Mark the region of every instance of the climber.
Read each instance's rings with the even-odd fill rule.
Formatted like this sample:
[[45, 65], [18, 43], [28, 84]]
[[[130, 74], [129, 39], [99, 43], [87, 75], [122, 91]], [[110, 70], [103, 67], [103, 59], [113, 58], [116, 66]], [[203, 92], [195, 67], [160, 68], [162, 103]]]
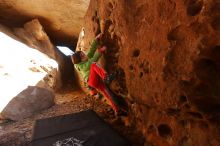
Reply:
[[100, 34], [96, 36], [91, 45], [90, 49], [87, 54], [87, 55], [82, 51], [76, 51], [71, 57], [71, 59], [75, 67], [80, 73], [83, 77], [84, 81], [87, 85], [91, 95], [93, 95], [99, 92], [106, 97], [109, 102], [110, 100], [110, 103], [115, 113], [115, 115], [118, 115], [119, 111], [119, 107], [117, 102], [115, 98], [111, 92], [107, 87], [106, 84], [108, 84], [113, 80], [114, 76], [113, 74], [109, 75], [107, 73], [97, 62], [106, 48], [105, 46], [100, 46], [100, 41], [103, 35], [104, 34]]

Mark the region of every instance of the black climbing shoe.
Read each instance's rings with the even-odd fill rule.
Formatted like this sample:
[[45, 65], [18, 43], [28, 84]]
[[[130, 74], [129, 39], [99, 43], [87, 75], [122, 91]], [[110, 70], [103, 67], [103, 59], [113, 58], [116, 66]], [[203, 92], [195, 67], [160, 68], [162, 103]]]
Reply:
[[115, 79], [116, 75], [117, 74], [113, 73], [108, 75], [107, 76], [104, 80], [104, 83], [108, 85]]

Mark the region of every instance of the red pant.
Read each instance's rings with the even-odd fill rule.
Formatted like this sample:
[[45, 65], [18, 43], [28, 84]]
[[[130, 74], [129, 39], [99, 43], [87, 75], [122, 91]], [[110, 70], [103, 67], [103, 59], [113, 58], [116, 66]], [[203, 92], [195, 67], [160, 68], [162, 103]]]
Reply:
[[110, 102], [112, 107], [115, 112], [118, 112], [117, 102], [115, 101], [114, 97], [110, 91], [108, 89], [103, 82], [103, 81], [106, 77], [107, 75], [106, 71], [102, 68], [96, 63], [92, 63], [90, 69], [90, 73], [88, 81], [88, 85], [96, 89], [107, 98]]

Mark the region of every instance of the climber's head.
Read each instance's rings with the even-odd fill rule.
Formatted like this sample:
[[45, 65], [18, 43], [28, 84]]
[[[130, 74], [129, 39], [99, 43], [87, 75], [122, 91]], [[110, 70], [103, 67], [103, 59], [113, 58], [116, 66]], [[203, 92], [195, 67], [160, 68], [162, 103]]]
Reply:
[[84, 61], [87, 61], [88, 59], [87, 55], [82, 51], [76, 51], [71, 57], [71, 59], [73, 63], [73, 64], [77, 64]]

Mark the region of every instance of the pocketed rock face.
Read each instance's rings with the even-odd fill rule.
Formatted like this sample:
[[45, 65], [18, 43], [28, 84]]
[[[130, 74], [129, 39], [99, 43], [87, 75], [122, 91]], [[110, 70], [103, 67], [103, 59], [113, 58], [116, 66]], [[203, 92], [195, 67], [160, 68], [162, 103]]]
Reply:
[[[181, 146], [202, 145], [200, 146], [213, 145], [220, 145], [219, 132], [218, 126], [220, 118], [218, 113], [220, 109], [220, 37], [220, 2], [217, 0], [171, 0], [167, 1], [157, 0], [152, 1], [148, 0], [144, 1], [134, 0], [130, 1], [122, 0], [98, 0], [97, 12], [86, 16], [87, 23], [92, 19], [92, 15], [98, 15], [99, 20], [97, 23], [101, 24], [101, 29], [105, 34], [104, 42], [108, 48], [106, 56], [107, 67], [109, 72], [117, 70], [119, 74], [117, 81], [113, 83], [112, 88], [117, 95], [125, 97], [128, 103], [130, 112], [130, 118], [142, 132], [146, 139], [145, 145], [150, 144], [158, 146], [171, 146], [176, 145]], [[85, 29], [90, 29], [95, 25], [90, 25]]]

